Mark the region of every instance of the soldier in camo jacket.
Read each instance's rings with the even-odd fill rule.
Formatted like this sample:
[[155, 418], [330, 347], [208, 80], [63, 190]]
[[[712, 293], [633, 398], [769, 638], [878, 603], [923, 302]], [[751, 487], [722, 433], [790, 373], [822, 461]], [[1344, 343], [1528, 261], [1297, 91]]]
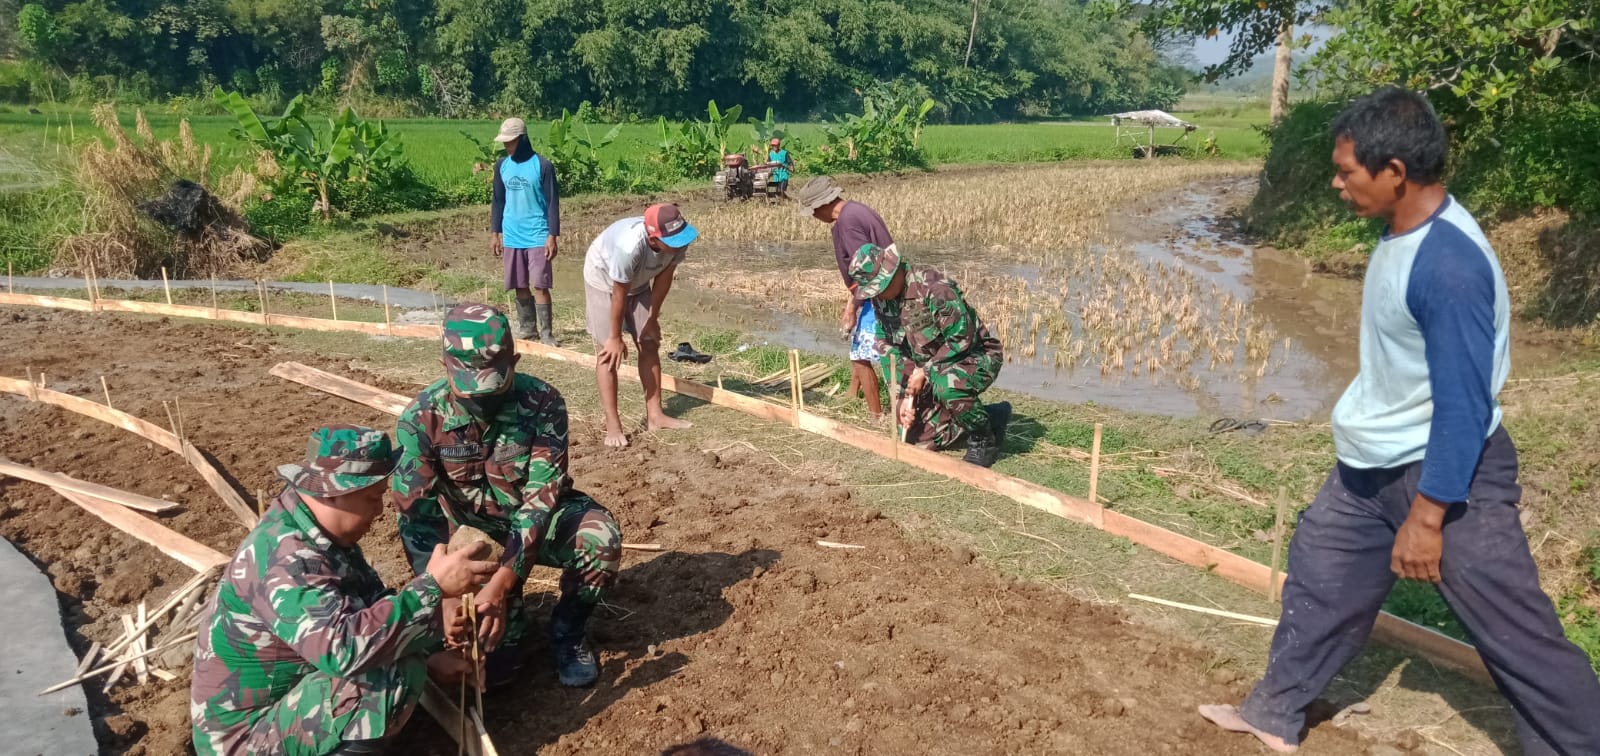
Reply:
[[906, 441], [935, 449], [950, 448], [965, 438], [967, 443], [965, 461], [989, 468], [998, 457], [1011, 414], [1011, 405], [1005, 401], [984, 406], [978, 396], [993, 384], [1003, 364], [1003, 349], [965, 299], [956, 282], [937, 269], [904, 261], [895, 244], [884, 247], [866, 243], [857, 250], [849, 266], [857, 298], [872, 300], [876, 312], [879, 337], [885, 347], [884, 370], [888, 376], [891, 353], [897, 356], [895, 383], [890, 386], [892, 405], [906, 431]]
[[[584, 636], [589, 617], [619, 570], [622, 535], [610, 512], [573, 487], [568, 468], [568, 416], [564, 399], [554, 387], [532, 376], [514, 372], [518, 358], [506, 315], [485, 304], [462, 304], [448, 312], [443, 328], [445, 377], [425, 388], [400, 416], [397, 433], [400, 455], [391, 484], [391, 500], [398, 511], [401, 540], [419, 575], [428, 553], [463, 524], [479, 529], [505, 546], [500, 569], [476, 598], [481, 640], [489, 650], [487, 684], [495, 688], [514, 679], [522, 664], [529, 621], [523, 599], [523, 583], [535, 564], [561, 569], [561, 596], [550, 614], [550, 644], [559, 678], [565, 686], [586, 686], [598, 679], [598, 663]], [[457, 640], [465, 637], [464, 622], [451, 601], [446, 603], [447, 634]]]
[[382, 430], [335, 424], [312, 433], [305, 463], [280, 466], [278, 471], [289, 483], [238, 549], [201, 616], [191, 691], [194, 748], [199, 756], [269, 753], [305, 755], [381, 753], [410, 717], [428, 676], [442, 684], [455, 684], [472, 671], [460, 653], [445, 651], [436, 614], [442, 598], [458, 596], [486, 582], [497, 566], [463, 551], [447, 556], [442, 548], [431, 554], [419, 575], [398, 591], [387, 590], [356, 544], [383, 510], [383, 486], [394, 464], [389, 437]]

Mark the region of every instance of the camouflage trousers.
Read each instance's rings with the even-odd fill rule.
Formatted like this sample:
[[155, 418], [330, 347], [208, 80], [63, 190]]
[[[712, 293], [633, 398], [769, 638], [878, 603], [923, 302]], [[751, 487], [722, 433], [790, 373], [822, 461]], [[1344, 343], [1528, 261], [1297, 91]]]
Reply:
[[[598, 604], [606, 589], [614, 582], [620, 568], [622, 533], [610, 513], [586, 494], [573, 491], [563, 495], [546, 528], [536, 564], [562, 570], [560, 585], [562, 595], [574, 595], [581, 604]], [[522, 588], [519, 584], [507, 598], [507, 626], [500, 648], [513, 649], [522, 646], [531, 624]], [[501, 538], [505, 533], [489, 532], [490, 537]]]
[[228, 751], [237, 753], [258, 754], [283, 754], [287, 756], [319, 756], [332, 752], [344, 741], [378, 740], [394, 736], [405, 725], [421, 698], [427, 680], [426, 665], [421, 655], [402, 658], [397, 664], [377, 667], [355, 676], [341, 678], [314, 671], [302, 679], [283, 697], [255, 717], [242, 736]]
[[982, 427], [989, 419], [978, 396], [993, 384], [999, 373], [1001, 362], [996, 356], [980, 354], [943, 373], [928, 371], [928, 379], [922, 390], [913, 398], [914, 420], [904, 429], [907, 443], [938, 450], [953, 447], [962, 441], [971, 430]]

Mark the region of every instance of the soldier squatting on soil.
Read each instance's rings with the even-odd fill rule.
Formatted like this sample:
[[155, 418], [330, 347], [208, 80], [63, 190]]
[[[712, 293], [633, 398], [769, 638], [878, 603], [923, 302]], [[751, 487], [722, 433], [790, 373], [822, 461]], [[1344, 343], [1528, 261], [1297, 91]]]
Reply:
[[[600, 672], [584, 633], [595, 606], [617, 575], [622, 535], [608, 511], [573, 487], [567, 472], [568, 415], [558, 390], [515, 369], [518, 359], [508, 319], [488, 305], [464, 304], [451, 310], [444, 324], [443, 377], [422, 391], [400, 417], [395, 451], [383, 431], [334, 425], [313, 433], [305, 464], [279, 468], [288, 485], [239, 549], [202, 619], [192, 690], [194, 740], [199, 754], [380, 752], [406, 722], [427, 676], [446, 683], [471, 678], [492, 689], [518, 680], [529, 630], [522, 586], [534, 564], [560, 568], [562, 590], [549, 627], [552, 662], [563, 685], [590, 685]], [[1364, 644], [1396, 578], [1433, 581], [1473, 637], [1494, 680], [1511, 704], [1523, 746], [1529, 754], [1600, 754], [1600, 686], [1581, 651], [1569, 643], [1539, 580], [1518, 515], [1517, 455], [1495, 399], [1509, 372], [1509, 296], [1497, 259], [1476, 223], [1441, 184], [1448, 138], [1425, 98], [1387, 89], [1355, 103], [1335, 122], [1335, 187], [1359, 216], [1383, 218], [1389, 226], [1367, 269], [1361, 326], [1361, 370], [1332, 415], [1338, 465], [1303, 516], [1291, 544], [1282, 613], [1264, 676], [1241, 706], [1203, 705], [1199, 714], [1222, 728], [1253, 735], [1276, 752], [1297, 750], [1309, 705]], [[887, 375], [890, 354], [902, 368], [890, 383], [891, 410], [905, 424], [908, 442], [942, 450], [966, 441], [966, 461], [986, 467], [996, 462], [1011, 413], [1010, 404], [980, 402], [1003, 365], [1003, 349], [948, 275], [908, 260], [884, 231], [838, 256], [852, 299], [840, 319], [858, 339], [865, 311], [876, 315], [870, 334]], [[622, 332], [633, 334], [643, 357], [656, 354], [659, 309], [694, 231], [671, 205], [655, 205], [642, 217], [619, 220], [594, 241], [585, 264], [590, 332], [597, 344], [608, 446], [626, 443], [616, 412], [616, 368], [626, 354]], [[387, 480], [415, 578], [397, 592], [385, 589], [356, 544], [382, 509], [381, 484]], [[848, 207], [831, 181], [818, 178], [799, 191], [800, 205], [823, 221], [837, 222]], [[473, 561], [469, 552], [445, 553], [450, 534], [470, 525], [504, 545], [499, 562]], [[480, 671], [456, 651], [469, 632], [457, 597], [474, 590], [479, 635], [490, 654]], [[652, 429], [682, 426], [660, 412], [659, 358], [641, 361]]]

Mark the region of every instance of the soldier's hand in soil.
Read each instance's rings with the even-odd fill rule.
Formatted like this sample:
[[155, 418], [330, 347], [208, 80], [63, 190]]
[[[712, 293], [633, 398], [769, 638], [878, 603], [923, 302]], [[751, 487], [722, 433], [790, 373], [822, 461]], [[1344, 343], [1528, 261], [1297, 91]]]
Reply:
[[616, 369], [627, 356], [627, 348], [621, 336], [610, 338], [602, 345], [597, 355], [600, 364], [610, 369]]
[[443, 687], [455, 687], [465, 680], [472, 682], [481, 689], [484, 677], [481, 662], [478, 669], [474, 670], [471, 662], [460, 651], [442, 651], [430, 655], [426, 661], [428, 675], [433, 682]]
[[497, 648], [506, 628], [506, 603], [505, 592], [492, 585], [477, 593], [475, 605], [479, 621], [479, 640], [485, 650], [493, 650]]
[[437, 544], [427, 566], [426, 572], [434, 578], [445, 598], [452, 598], [477, 590], [486, 583], [499, 567], [496, 562], [476, 560], [488, 550], [488, 545], [480, 543], [469, 549], [463, 549], [448, 554], [446, 544]]
[[1397, 531], [1391, 561], [1391, 569], [1400, 578], [1438, 583], [1440, 579], [1440, 563], [1442, 552], [1442, 526], [1447, 507], [1419, 494], [1414, 500], [1408, 517]]

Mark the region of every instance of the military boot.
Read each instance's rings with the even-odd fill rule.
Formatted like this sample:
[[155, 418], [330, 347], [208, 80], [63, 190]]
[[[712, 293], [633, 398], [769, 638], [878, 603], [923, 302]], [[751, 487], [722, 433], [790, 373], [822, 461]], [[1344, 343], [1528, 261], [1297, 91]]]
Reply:
[[579, 602], [574, 594], [565, 594], [558, 602], [552, 612], [550, 626], [550, 644], [560, 684], [570, 687], [585, 687], [591, 685], [597, 680], [599, 672], [598, 660], [586, 640], [585, 631], [587, 623], [594, 610], [594, 605]]
[[520, 298], [516, 298], [517, 322], [514, 335], [517, 339], [529, 340], [537, 338], [538, 324], [538, 315], [534, 300]]
[[998, 458], [1011, 415], [1011, 406], [1007, 401], [984, 406], [987, 417], [987, 422], [969, 432], [966, 453], [963, 458], [965, 462], [984, 467], [990, 467]]
[[539, 340], [542, 344], [553, 347], [560, 345], [553, 333], [553, 323], [552, 304], [546, 303], [538, 303], [535, 307], [538, 320], [540, 324]]

